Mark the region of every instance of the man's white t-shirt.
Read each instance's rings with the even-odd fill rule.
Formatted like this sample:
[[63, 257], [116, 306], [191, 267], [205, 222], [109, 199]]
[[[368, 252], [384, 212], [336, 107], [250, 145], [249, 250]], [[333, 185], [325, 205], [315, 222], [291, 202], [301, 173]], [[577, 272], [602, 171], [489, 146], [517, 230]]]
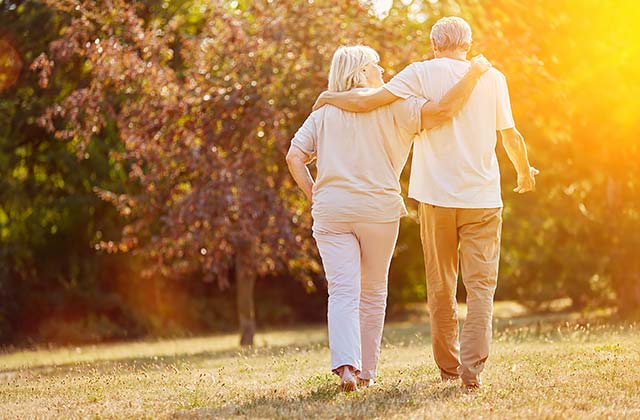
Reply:
[[[514, 127], [506, 79], [502, 73], [492, 68], [481, 76], [469, 99], [462, 109], [451, 121], [440, 127], [420, 134], [415, 138], [409, 190], [409, 196], [421, 202], [443, 207], [462, 208], [497, 208], [503, 206], [501, 197], [499, 168], [495, 151], [497, 139], [497, 131]], [[383, 87], [400, 98], [420, 96], [432, 101], [439, 101], [466, 73], [470, 66], [469, 62], [447, 58], [438, 58], [410, 64]]]

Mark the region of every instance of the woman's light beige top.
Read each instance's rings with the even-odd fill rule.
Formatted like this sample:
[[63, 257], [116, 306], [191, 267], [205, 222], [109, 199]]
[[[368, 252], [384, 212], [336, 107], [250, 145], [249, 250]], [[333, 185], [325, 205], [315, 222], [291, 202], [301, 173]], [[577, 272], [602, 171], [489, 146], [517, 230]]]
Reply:
[[312, 113], [297, 132], [291, 143], [309, 155], [317, 157], [317, 176], [313, 191], [312, 216], [317, 221], [350, 222], [387, 222], [396, 220], [407, 214], [402, 197], [399, 178], [410, 152], [413, 138], [421, 129], [421, 108], [426, 100], [417, 98], [407, 98], [367, 113], [352, 113], [327, 105]]

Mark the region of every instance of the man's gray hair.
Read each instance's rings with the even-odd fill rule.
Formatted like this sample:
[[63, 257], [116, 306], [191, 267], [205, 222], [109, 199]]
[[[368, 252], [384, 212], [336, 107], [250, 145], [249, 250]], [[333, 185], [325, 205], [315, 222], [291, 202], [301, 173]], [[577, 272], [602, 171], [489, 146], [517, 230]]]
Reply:
[[472, 34], [470, 25], [463, 19], [459, 17], [445, 17], [438, 20], [431, 29], [430, 37], [432, 43], [435, 48], [441, 51], [460, 49], [467, 50], [470, 48], [472, 40]]

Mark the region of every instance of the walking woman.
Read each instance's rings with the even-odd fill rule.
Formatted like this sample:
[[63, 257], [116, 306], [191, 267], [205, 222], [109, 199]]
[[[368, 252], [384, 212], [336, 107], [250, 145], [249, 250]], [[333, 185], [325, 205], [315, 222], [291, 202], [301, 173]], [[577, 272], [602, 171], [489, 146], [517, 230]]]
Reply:
[[[397, 101], [368, 113], [350, 113], [328, 105], [311, 113], [292, 140], [287, 156], [287, 162], [292, 176], [312, 203], [313, 232], [322, 260], [328, 284], [328, 324], [332, 371], [340, 377], [340, 390], [350, 391], [373, 384], [379, 357], [386, 305], [388, 272], [399, 230], [399, 219], [407, 213], [402, 197], [399, 177], [408, 158], [414, 135], [422, 130], [434, 128], [448, 121], [465, 103], [479, 78], [491, 65], [483, 58], [475, 59], [466, 76], [437, 104], [415, 97]], [[368, 46], [344, 46], [337, 49], [332, 59], [328, 83], [329, 91], [365, 90], [384, 86], [378, 54]], [[317, 176], [315, 182], [306, 166], [317, 158]]]

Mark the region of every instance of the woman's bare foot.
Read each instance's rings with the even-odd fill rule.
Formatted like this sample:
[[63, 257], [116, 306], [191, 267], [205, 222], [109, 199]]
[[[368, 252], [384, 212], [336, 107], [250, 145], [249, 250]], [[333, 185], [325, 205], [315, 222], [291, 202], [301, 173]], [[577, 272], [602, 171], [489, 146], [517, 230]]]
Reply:
[[356, 378], [354, 377], [350, 366], [341, 367], [340, 375], [341, 381], [340, 386], [340, 390], [344, 392], [348, 392], [357, 391], [357, 387]]

